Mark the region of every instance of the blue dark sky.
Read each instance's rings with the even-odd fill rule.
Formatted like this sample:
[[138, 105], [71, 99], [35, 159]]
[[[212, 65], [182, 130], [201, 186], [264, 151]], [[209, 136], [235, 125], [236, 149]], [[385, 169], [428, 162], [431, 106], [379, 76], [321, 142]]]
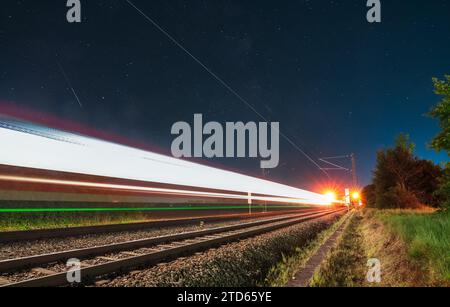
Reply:
[[[407, 1], [382, 0], [382, 24], [369, 24], [366, 20], [366, 0], [221, 1], [202, 0], [134, 0], [134, 4], [151, 17], [267, 118], [280, 122], [281, 131], [289, 136], [306, 152], [314, 158], [356, 153], [359, 179], [363, 185], [370, 182], [376, 150], [390, 145], [399, 132], [409, 133], [416, 144], [419, 156], [439, 162], [449, 158], [427, 149], [426, 144], [438, 130], [437, 123], [423, 115], [440, 99], [433, 92], [431, 78], [450, 74], [450, 4], [449, 0]], [[163, 148], [168, 154], [172, 138], [170, 128], [174, 122], [182, 120], [192, 122], [194, 113], [202, 113], [206, 121], [260, 121], [257, 115], [209, 75], [204, 69], [178, 48], [124, 0], [93, 1], [82, 0], [82, 24], [67, 24], [65, 0], [26, 0], [20, 1], [2, 0], [0, 12], [0, 99], [76, 121], [106, 131]], [[268, 174], [270, 179], [297, 186], [313, 189], [326, 179], [316, 167], [285, 141], [281, 141], [280, 152], [281, 165]], [[260, 177], [259, 159], [222, 159], [207, 162]], [[82, 103], [80, 107], [58, 66], [59, 61]], [[339, 182], [349, 182], [349, 174], [337, 173], [332, 177]]]

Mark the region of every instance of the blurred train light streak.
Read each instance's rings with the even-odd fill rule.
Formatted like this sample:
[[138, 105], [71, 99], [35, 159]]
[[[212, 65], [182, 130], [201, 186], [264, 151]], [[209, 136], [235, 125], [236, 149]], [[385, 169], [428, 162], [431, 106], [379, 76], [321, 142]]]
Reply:
[[[163, 155], [68, 132], [57, 130], [8, 117], [0, 116], [0, 142], [2, 146], [0, 153], [0, 164], [27, 168], [105, 177], [187, 187], [185, 190], [166, 188], [156, 188], [140, 186], [76, 181], [60, 180], [14, 176], [0, 176], [1, 180], [29, 183], [37, 183], [61, 185], [71, 185], [96, 188], [191, 196], [237, 199], [247, 199], [250, 192], [253, 200], [319, 205], [330, 205], [330, 199], [323, 195], [265, 180], [186, 161]], [[225, 191], [225, 193], [194, 191], [198, 189], [205, 189]]]
[[[250, 196], [227, 193], [220, 193], [197, 191], [184, 190], [180, 189], [158, 188], [139, 186], [116, 184], [111, 184], [88, 182], [82, 181], [64, 180], [40, 178], [27, 177], [4, 175], [0, 175], [0, 181], [47, 184], [70, 186], [90, 188], [96, 188], [114, 190], [139, 192], [160, 194], [180, 196], [220, 198], [247, 200], [251, 197], [251, 200], [267, 201], [283, 203], [304, 204], [309, 204], [312, 202], [307, 199], [296, 199], [279, 197], [259, 196]], [[326, 205], [328, 202], [315, 203], [317, 204]]]

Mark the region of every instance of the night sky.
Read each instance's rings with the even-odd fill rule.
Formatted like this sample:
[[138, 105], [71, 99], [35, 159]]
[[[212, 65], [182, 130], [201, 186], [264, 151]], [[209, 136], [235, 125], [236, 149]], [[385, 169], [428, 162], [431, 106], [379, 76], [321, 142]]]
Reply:
[[[258, 110], [267, 119], [280, 122], [280, 129], [313, 158], [355, 153], [357, 157], [358, 175], [362, 185], [370, 182], [376, 150], [390, 145], [399, 132], [409, 133], [416, 144], [418, 155], [439, 162], [448, 158], [427, 149], [427, 143], [438, 130], [437, 123], [423, 115], [440, 99], [433, 92], [431, 78], [450, 74], [450, 4], [449, 0], [409, 1], [382, 0], [382, 24], [369, 24], [366, 19], [366, 0], [286, 0], [282, 1], [190, 0], [133, 0], [134, 4], [147, 14]], [[146, 143], [169, 154], [173, 137], [170, 133], [171, 124], [181, 120], [192, 122], [194, 113], [202, 113], [205, 121], [260, 121], [259, 117], [160, 32], [124, 0], [93, 1], [82, 0], [82, 24], [69, 24], [66, 20], [66, 0], [30, 0], [24, 1], [2, 0], [0, 6], [0, 100], [44, 112], [134, 140]], [[298, 187], [314, 189], [326, 180], [323, 174], [300, 153], [284, 140], [280, 140], [280, 166], [267, 175], [270, 179]], [[216, 159], [207, 163], [261, 177], [260, 159]], [[332, 177], [338, 182], [350, 183], [350, 175], [336, 172]], [[73, 94], [68, 81], [78, 95], [81, 106]]]

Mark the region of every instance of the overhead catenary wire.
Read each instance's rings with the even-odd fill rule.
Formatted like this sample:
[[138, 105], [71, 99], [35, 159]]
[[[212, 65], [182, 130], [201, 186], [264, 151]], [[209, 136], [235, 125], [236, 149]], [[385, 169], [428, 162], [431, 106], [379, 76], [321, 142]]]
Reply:
[[[349, 155], [344, 155], [328, 157], [319, 158], [319, 162], [320, 161], [329, 165], [333, 166], [333, 168], [328, 167], [322, 167], [323, 170], [328, 171], [346, 171], [351, 172], [352, 176], [353, 186], [355, 188], [358, 186], [356, 170], [356, 167], [355, 154], [353, 153]], [[329, 161], [330, 160], [340, 160], [342, 159], [351, 159], [351, 163], [352, 165], [351, 169], [349, 169], [345, 167]]]
[[[334, 163], [330, 162], [323, 158], [319, 158], [319, 161], [321, 161], [327, 164], [336, 167], [334, 168], [330, 168], [333, 170], [344, 170], [349, 171], [349, 169]], [[321, 169], [328, 170], [330, 169], [324, 168]]]
[[341, 155], [341, 156], [325, 157], [319, 159], [321, 160], [325, 160], [340, 159], [349, 158], [352, 156], [350, 155]]

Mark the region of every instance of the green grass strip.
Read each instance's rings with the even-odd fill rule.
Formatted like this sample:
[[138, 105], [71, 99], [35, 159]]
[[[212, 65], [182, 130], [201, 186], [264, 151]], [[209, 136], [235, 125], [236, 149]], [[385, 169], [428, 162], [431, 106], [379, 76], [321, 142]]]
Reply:
[[426, 268], [431, 266], [433, 272], [438, 274], [437, 279], [443, 279], [446, 283], [450, 282], [450, 212], [441, 212], [430, 214], [423, 214], [410, 212], [380, 211], [376, 214], [379, 218], [388, 224], [392, 230], [400, 235], [407, 245], [410, 257], [421, 264]]
[[[207, 206], [203, 207], [158, 207], [136, 208], [72, 208], [0, 208], [0, 213], [35, 213], [58, 212], [104, 212], [111, 211], [109, 212], [138, 211], [176, 211], [199, 210], [216, 210], [239, 209], [248, 209], [248, 206]], [[295, 209], [296, 208], [304, 208], [301, 206], [267, 206], [267, 208], [278, 208], [282, 209], [289, 208]], [[257, 206], [253, 206], [252, 209], [259, 209], [263, 207]]]

